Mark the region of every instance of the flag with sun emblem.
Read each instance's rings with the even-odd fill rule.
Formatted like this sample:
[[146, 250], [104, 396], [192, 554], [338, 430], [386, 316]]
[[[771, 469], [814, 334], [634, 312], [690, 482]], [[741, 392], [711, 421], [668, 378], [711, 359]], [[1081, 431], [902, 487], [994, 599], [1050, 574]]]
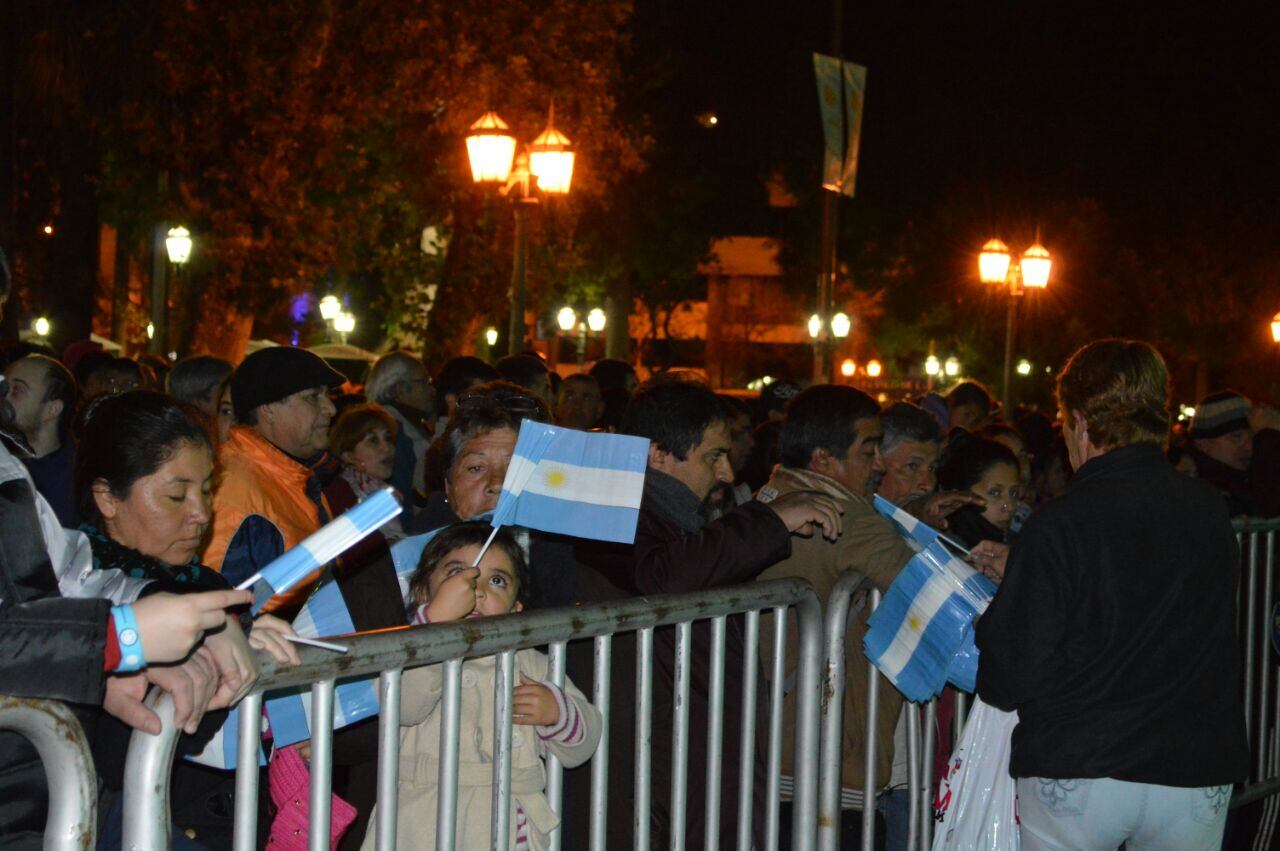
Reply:
[[907, 699], [923, 703], [940, 692], [948, 680], [965, 691], [973, 691], [978, 653], [973, 638], [973, 619], [985, 610], [994, 594], [996, 585], [949, 552], [939, 540], [933, 540], [908, 561], [871, 616], [864, 640], [864, 653]]
[[519, 525], [543, 531], [597, 540], [630, 543], [634, 541], [647, 463], [649, 440], [640, 437], [573, 430], [525, 419], [522, 424], [492, 522], [495, 528], [504, 525]]

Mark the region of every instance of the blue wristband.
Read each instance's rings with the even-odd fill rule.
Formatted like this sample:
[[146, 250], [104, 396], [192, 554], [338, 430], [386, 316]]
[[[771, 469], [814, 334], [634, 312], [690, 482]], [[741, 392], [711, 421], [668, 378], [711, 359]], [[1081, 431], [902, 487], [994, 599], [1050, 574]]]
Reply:
[[135, 616], [131, 605], [113, 606], [110, 611], [120, 649], [121, 659], [115, 671], [119, 673], [127, 673], [140, 670], [147, 666], [143, 652], [140, 634]]

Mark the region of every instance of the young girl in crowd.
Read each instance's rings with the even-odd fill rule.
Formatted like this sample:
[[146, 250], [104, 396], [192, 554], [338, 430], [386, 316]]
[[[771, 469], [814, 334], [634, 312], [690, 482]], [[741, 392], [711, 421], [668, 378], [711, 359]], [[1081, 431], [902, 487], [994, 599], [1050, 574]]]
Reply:
[[[517, 681], [513, 701], [514, 727], [511, 742], [511, 849], [537, 851], [546, 847], [548, 833], [560, 823], [544, 795], [546, 780], [543, 758], [550, 751], [568, 768], [590, 759], [600, 739], [601, 715], [570, 681], [562, 689], [550, 684], [547, 656], [529, 648], [516, 654]], [[413, 623], [438, 623], [521, 612], [525, 565], [523, 555], [511, 531], [501, 528], [477, 568], [471, 567], [492, 529], [486, 522], [461, 522], [439, 532], [426, 547], [409, 587]], [[405, 671], [402, 681], [398, 825], [399, 848], [433, 848], [437, 820], [438, 764], [441, 723], [442, 666], [438, 664]], [[465, 661], [461, 676], [457, 834], [459, 849], [489, 849], [492, 817], [496, 656]], [[362, 848], [374, 848], [377, 817], [373, 816]]]
[[1001, 443], [968, 434], [957, 435], [948, 446], [939, 473], [939, 483], [944, 490], [968, 491], [981, 497], [987, 502], [984, 510], [966, 506], [948, 517], [948, 530], [967, 547], [972, 547], [984, 540], [1005, 542], [1012, 518], [1021, 498], [1021, 480], [1018, 459], [1010, 449]]

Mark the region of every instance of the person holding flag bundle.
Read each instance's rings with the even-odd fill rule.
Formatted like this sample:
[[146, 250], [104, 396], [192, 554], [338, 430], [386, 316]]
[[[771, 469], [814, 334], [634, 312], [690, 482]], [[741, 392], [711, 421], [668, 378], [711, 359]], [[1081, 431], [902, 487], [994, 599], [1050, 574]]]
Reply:
[[1016, 779], [1023, 850], [1050, 849], [1218, 849], [1234, 784], [1247, 779], [1248, 757], [1235, 629], [1238, 547], [1223, 499], [1206, 483], [1180, 475], [1162, 454], [1169, 433], [1169, 376], [1161, 355], [1145, 342], [1111, 339], [1087, 344], [1072, 355], [1059, 375], [1057, 391], [1074, 478], [1063, 495], [1034, 512], [1009, 551], [1003, 583], [977, 626], [979, 697], [998, 709], [1018, 712], [1008, 771]]

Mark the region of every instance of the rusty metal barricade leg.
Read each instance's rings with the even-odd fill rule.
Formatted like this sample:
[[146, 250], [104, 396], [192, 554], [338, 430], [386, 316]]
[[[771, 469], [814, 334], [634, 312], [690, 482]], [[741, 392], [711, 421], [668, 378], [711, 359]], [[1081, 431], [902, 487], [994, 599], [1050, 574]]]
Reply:
[[[129, 780], [124, 791], [123, 845], [131, 851], [165, 851], [170, 843], [169, 783], [178, 735], [174, 722], [173, 699], [158, 690], [153, 690], [144, 703], [158, 715], [162, 725], [162, 732], [156, 736], [138, 730], [132, 735], [126, 760], [125, 775]], [[256, 769], [257, 758], [255, 753], [253, 761]]]
[[377, 821], [375, 826], [377, 851], [394, 851], [397, 843], [398, 809], [398, 775], [400, 742], [399, 731], [401, 683], [402, 673], [399, 669], [381, 673], [379, 683], [380, 699], [379, 738], [377, 781]]
[[688, 743], [689, 739], [689, 711], [691, 652], [691, 622], [683, 622], [677, 625], [677, 644], [675, 654], [675, 685], [673, 731], [672, 775], [670, 809], [670, 846], [673, 851], [683, 851], [685, 845]]
[[934, 766], [935, 743], [937, 732], [937, 707], [938, 699], [934, 697], [925, 707], [925, 720], [923, 728], [924, 742], [921, 764], [922, 785], [918, 804], [921, 814], [920, 847], [926, 851], [932, 846], [933, 808], [932, 803], [934, 780], [933, 770]]
[[46, 774], [48, 791], [48, 807], [43, 846], [47, 851], [92, 850], [96, 845], [97, 813], [97, 778], [84, 733], [79, 722], [65, 705], [56, 701], [0, 696], [0, 729], [11, 731], [26, 737], [36, 749]]
[[786, 677], [786, 624], [788, 611], [786, 607], [778, 607], [773, 610], [773, 622], [774, 626], [770, 702], [767, 772], [765, 838], [767, 851], [777, 851], [779, 845], [782, 756], [782, 742], [785, 698], [784, 685]]
[[456, 839], [458, 774], [459, 762], [460, 702], [461, 675], [463, 660], [459, 658], [443, 662], [443, 684], [441, 700], [441, 741], [439, 753], [436, 841], [437, 851], [453, 851]]

